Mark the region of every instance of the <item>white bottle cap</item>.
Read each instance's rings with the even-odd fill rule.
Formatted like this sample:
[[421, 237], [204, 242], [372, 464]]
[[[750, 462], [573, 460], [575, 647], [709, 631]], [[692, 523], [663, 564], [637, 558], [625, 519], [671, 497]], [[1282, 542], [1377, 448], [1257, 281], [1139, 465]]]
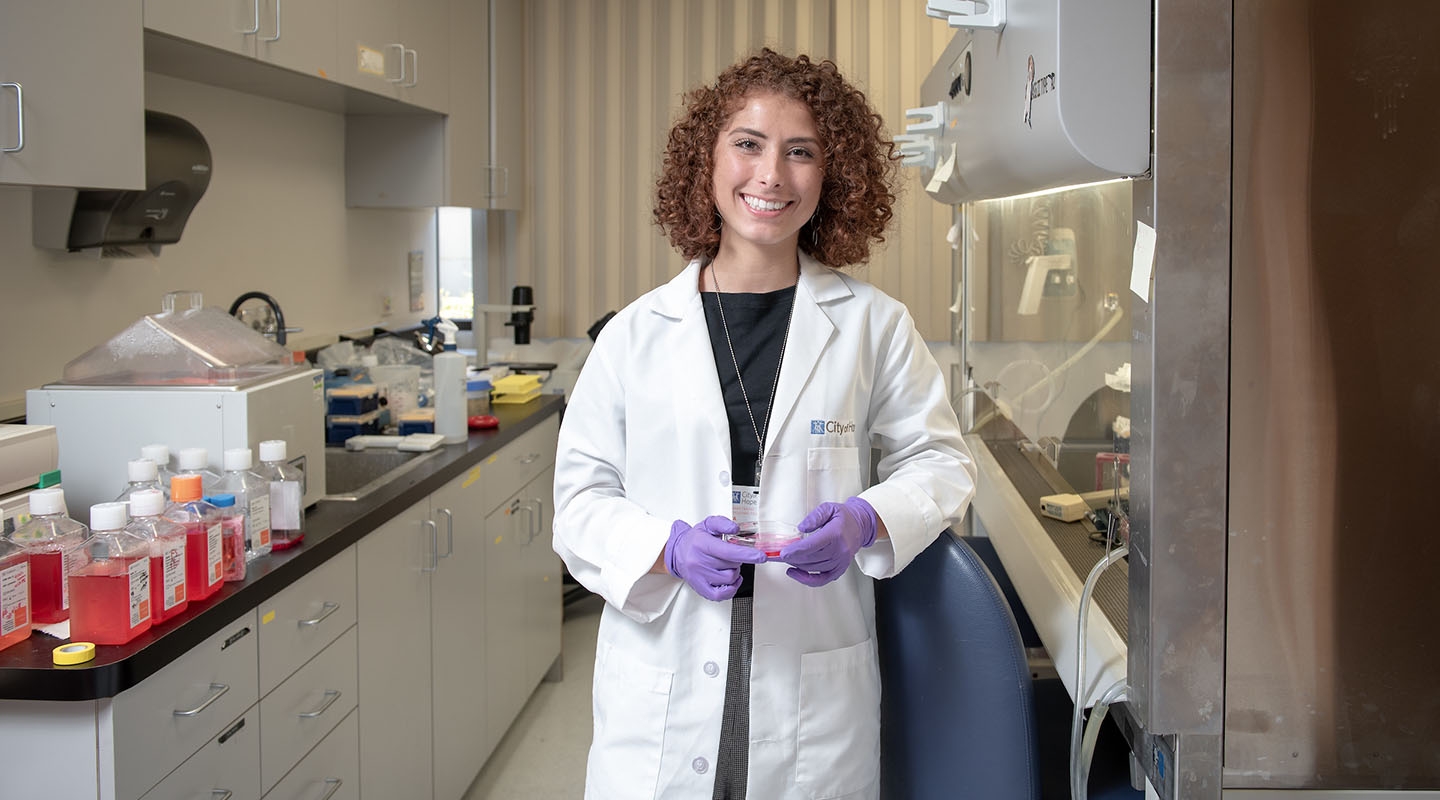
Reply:
[[253, 456], [250, 448], [234, 448], [223, 451], [223, 465], [225, 471], [249, 470], [253, 465]]
[[98, 504], [91, 506], [90, 518], [92, 531], [106, 531], [123, 529], [128, 521], [127, 503], [111, 502]]
[[143, 489], [132, 493], [129, 500], [130, 508], [130, 516], [135, 517], [150, 517], [160, 515], [164, 510], [166, 504], [164, 494], [160, 489]]
[[162, 444], [150, 444], [141, 448], [141, 456], [152, 460], [159, 466], [168, 466], [170, 459], [169, 446]]
[[143, 458], [127, 461], [127, 474], [129, 482], [152, 482], [158, 480], [158, 468], [156, 462], [148, 458]]
[[30, 512], [32, 516], [37, 515], [62, 513], [65, 509], [65, 505], [63, 489], [56, 487], [33, 490], [28, 498]]
[[259, 443], [260, 461], [267, 462], [285, 461], [287, 458], [287, 443], [283, 440], [266, 440]]
[[208, 464], [208, 454], [205, 448], [184, 448], [177, 453], [177, 463], [181, 471], [189, 471], [205, 469]]

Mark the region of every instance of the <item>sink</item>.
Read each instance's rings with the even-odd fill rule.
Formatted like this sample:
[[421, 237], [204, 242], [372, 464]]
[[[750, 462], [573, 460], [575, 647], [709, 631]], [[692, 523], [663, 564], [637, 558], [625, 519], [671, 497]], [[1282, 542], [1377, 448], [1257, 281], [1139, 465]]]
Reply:
[[327, 494], [321, 499], [335, 501], [356, 501], [440, 453], [440, 449], [424, 452], [401, 451], [394, 449], [371, 449], [355, 451], [340, 448], [326, 447], [325, 452], [325, 474]]

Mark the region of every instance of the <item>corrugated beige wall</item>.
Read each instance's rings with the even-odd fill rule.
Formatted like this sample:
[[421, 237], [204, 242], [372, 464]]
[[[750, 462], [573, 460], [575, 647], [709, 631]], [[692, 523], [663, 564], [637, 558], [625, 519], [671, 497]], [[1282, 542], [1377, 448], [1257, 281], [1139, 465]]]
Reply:
[[[651, 222], [652, 187], [667, 132], [687, 90], [711, 79], [723, 68], [761, 46], [836, 60], [843, 74], [862, 87], [884, 117], [892, 134], [904, 131], [904, 108], [919, 105], [918, 86], [950, 37], [944, 22], [925, 17], [924, 0], [528, 0], [526, 23], [527, 202], [524, 212], [492, 215], [490, 222], [490, 300], [507, 300], [511, 284], [530, 284], [536, 291], [538, 337], [577, 337], [608, 310], [616, 310], [678, 272], [684, 265]], [[944, 240], [951, 212], [923, 195], [913, 170], [906, 170], [897, 221], [886, 245], [859, 274], [908, 303], [927, 339], [950, 339], [951, 251]]]

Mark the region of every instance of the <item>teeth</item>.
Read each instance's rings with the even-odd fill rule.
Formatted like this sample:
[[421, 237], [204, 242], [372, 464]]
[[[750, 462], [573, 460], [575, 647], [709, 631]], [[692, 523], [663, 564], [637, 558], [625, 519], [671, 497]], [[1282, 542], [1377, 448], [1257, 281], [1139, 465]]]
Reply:
[[743, 196], [744, 200], [749, 207], [758, 211], [777, 211], [785, 207], [788, 203], [781, 201], [766, 201], [749, 196]]

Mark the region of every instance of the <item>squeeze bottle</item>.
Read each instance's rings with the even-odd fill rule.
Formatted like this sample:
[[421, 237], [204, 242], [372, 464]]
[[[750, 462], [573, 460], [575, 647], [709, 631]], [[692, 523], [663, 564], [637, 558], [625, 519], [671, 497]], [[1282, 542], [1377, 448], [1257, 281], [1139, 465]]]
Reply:
[[185, 553], [187, 541], [184, 527], [163, 517], [166, 505], [165, 495], [157, 489], [136, 491], [130, 498], [131, 521], [126, 527], [127, 531], [146, 540], [149, 544], [151, 592], [151, 622], [158, 624], [182, 613], [188, 606]]
[[215, 488], [215, 493], [227, 493], [234, 496], [236, 506], [244, 518], [245, 532], [245, 556], [247, 561], [269, 554], [271, 550], [269, 487], [267, 481], [252, 471], [253, 463], [251, 448], [230, 448], [223, 452], [223, 464], [225, 471]]
[[31, 592], [28, 560], [24, 549], [6, 539], [0, 539], [0, 651], [29, 637], [32, 631], [31, 608]]
[[133, 494], [139, 491], [149, 489], [160, 490], [158, 467], [155, 462], [144, 457], [127, 462], [127, 472], [128, 482], [126, 487], [116, 498], [115, 502], [129, 502]]
[[84, 545], [89, 557], [73, 561], [69, 578], [73, 600], [70, 627], [71, 641], [104, 645], [125, 644], [152, 627], [149, 543], [126, 530], [127, 513], [125, 504], [112, 502], [91, 506], [92, 535]]
[[176, 475], [172, 480], [171, 504], [164, 513], [165, 518], [182, 526], [186, 533], [186, 572], [187, 594], [190, 601], [205, 600], [221, 587], [223, 580], [223, 533], [218, 513], [214, 506], [202, 499], [202, 480], [198, 474]]
[[301, 543], [304, 537], [303, 522], [303, 473], [287, 462], [287, 443], [283, 440], [266, 440], [259, 443], [260, 466], [255, 472], [269, 484], [269, 506], [272, 550], [278, 551], [288, 549]]
[[88, 527], [66, 515], [63, 489], [53, 487], [31, 491], [29, 498], [30, 522], [13, 532], [9, 539], [27, 552], [31, 585], [31, 612], [34, 623], [47, 624], [64, 621], [70, 617], [70, 596], [68, 578], [74, 560], [84, 560], [82, 546], [89, 535]]
[[456, 350], [455, 337], [458, 327], [449, 320], [441, 319], [436, 327], [444, 336], [444, 350], [433, 357], [433, 376], [435, 392], [435, 431], [443, 437], [443, 442], [449, 444], [464, 442], [468, 437], [466, 394], [466, 374], [467, 358]]

